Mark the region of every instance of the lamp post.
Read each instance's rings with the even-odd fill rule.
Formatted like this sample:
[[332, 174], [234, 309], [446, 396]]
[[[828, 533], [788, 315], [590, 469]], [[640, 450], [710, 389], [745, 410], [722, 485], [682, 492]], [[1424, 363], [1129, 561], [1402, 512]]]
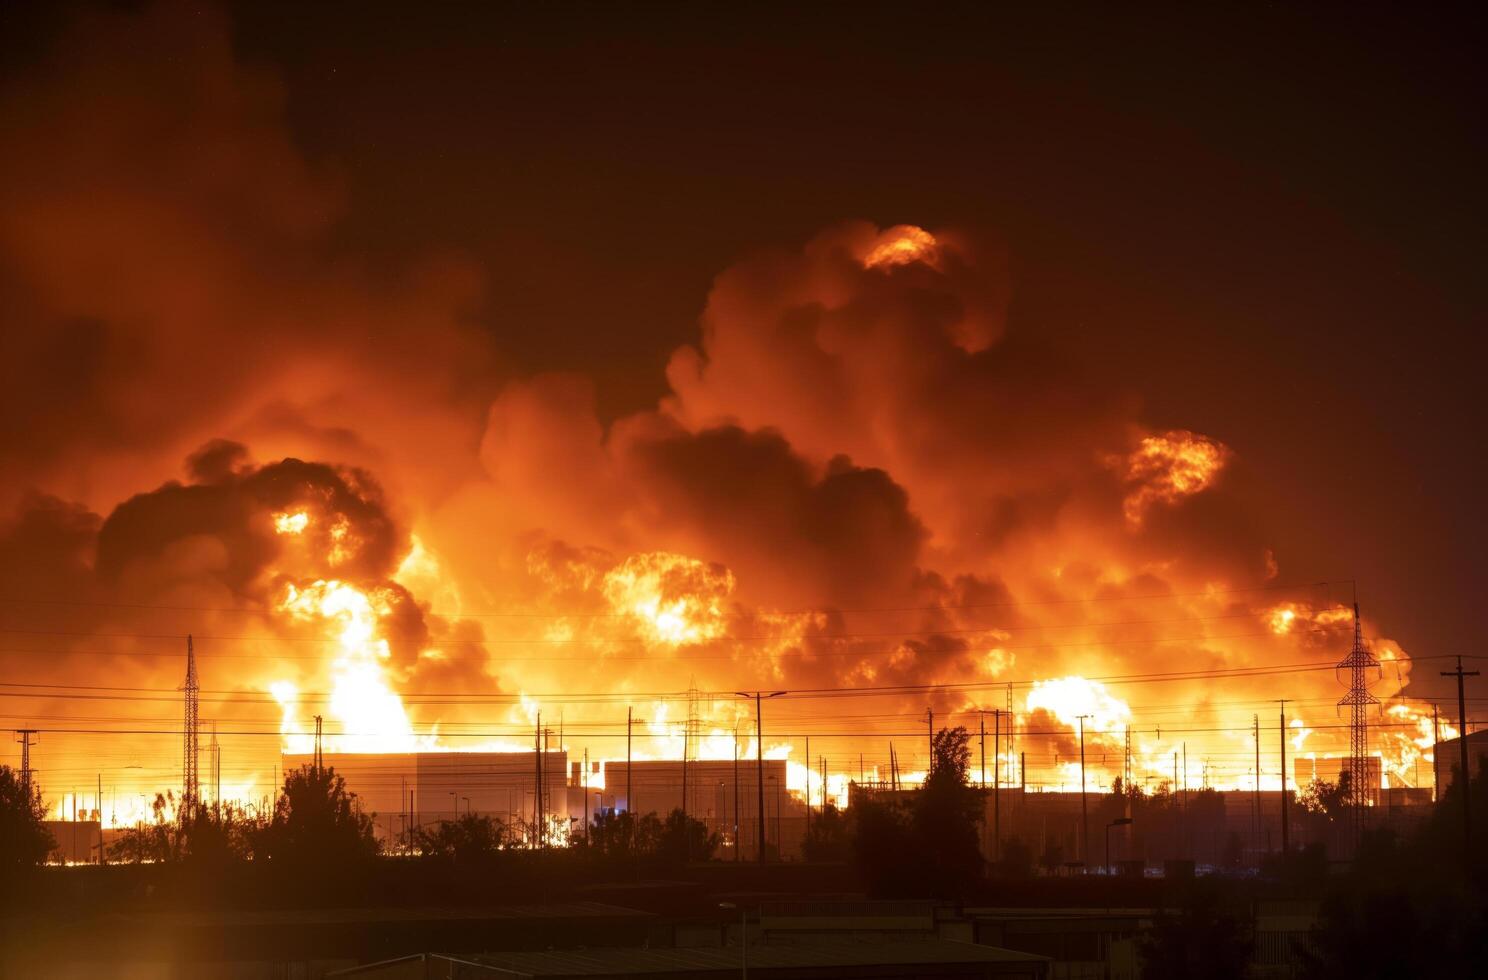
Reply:
[[449, 793], [452, 797], [452, 804], [455, 820], [458, 821], [458, 810], [459, 794], [455, 791], [450, 791]]
[[[466, 804], [466, 811], [468, 817], [472, 814], [471, 802], [470, 798], [466, 797], [461, 797]], [[456, 815], [458, 820], [458, 809]]]
[[719, 903], [719, 908], [730, 911], [738, 909], [740, 913], [741, 929], [741, 976], [743, 980], [747, 980], [748, 972], [747, 945], [747, 913], [743, 906], [728, 902]]
[[762, 698], [767, 697], [772, 698], [783, 695], [785, 691], [777, 691], [767, 694], [757, 691], [752, 694], [745, 692], [735, 692], [737, 696], [747, 699], [752, 697], [755, 702], [756, 712], [757, 757], [757, 796], [759, 821], [757, 838], [758, 854], [758, 862], [763, 865], [766, 861], [765, 847], [766, 843], [764, 783], [763, 764]]
[[1110, 822], [1105, 829], [1105, 849], [1106, 869], [1108, 874], [1112, 873], [1112, 868], [1110, 862], [1109, 831], [1114, 827], [1131, 825], [1133, 822], [1132, 818], [1126, 817], [1120, 817]]

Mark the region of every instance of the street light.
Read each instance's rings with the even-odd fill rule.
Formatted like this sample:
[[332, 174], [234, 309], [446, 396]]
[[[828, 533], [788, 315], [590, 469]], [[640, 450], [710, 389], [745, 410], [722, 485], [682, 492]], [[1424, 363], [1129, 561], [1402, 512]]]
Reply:
[[763, 697], [773, 698], [788, 693], [784, 691], [777, 691], [767, 694], [757, 691], [752, 694], [745, 692], [735, 692], [737, 696], [747, 699], [752, 697], [755, 702], [756, 710], [757, 752], [757, 796], [759, 821], [758, 828], [758, 862], [763, 865], [766, 861], [765, 848], [766, 843], [763, 756], [762, 710], [761, 703]]
[[[461, 797], [467, 805], [467, 816], [470, 816], [472, 812], [471, 806], [471, 802], [470, 798], [466, 797]], [[457, 816], [458, 818], [458, 811]]]
[[1126, 817], [1120, 817], [1110, 822], [1105, 829], [1105, 849], [1106, 867], [1108, 875], [1113, 872], [1110, 863], [1109, 830], [1114, 827], [1131, 825], [1133, 822], [1132, 818]]
[[739, 909], [741, 918], [741, 976], [743, 980], [747, 980], [748, 972], [747, 947], [747, 913], [743, 906], [730, 902], [721, 902], [718, 907], [725, 910]]
[[459, 817], [458, 810], [459, 794], [455, 791], [450, 791], [449, 794], [453, 799], [453, 810], [455, 819], [457, 822]]

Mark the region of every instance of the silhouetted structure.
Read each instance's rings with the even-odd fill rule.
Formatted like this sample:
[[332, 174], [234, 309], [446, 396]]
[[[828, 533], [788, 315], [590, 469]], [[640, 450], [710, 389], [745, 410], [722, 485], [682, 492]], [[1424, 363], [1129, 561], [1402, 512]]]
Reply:
[[[550, 823], [556, 819], [566, 827], [571, 810], [567, 782], [568, 757], [566, 751], [552, 750], [538, 755], [532, 752], [322, 753], [319, 763], [344, 777], [347, 789], [357, 794], [365, 810], [373, 816], [377, 838], [389, 843], [406, 842], [414, 829], [430, 822], [455, 819], [466, 813], [493, 816], [512, 828], [529, 828], [537, 811]], [[316, 762], [313, 755], [284, 755], [281, 762], [286, 771]], [[542, 775], [542, 807], [535, 811], [539, 771]], [[613, 797], [605, 793], [605, 805], [613, 805]], [[582, 797], [574, 800], [582, 811]]]
[[183, 820], [189, 820], [194, 816], [199, 802], [199, 780], [198, 765], [199, 743], [198, 733], [199, 723], [199, 684], [194, 657], [193, 638], [187, 635], [187, 669], [182, 689], [184, 694], [183, 757], [183, 778], [180, 814]]
[[[787, 791], [787, 765], [785, 759], [730, 759], [720, 760], [689, 760], [685, 765], [680, 760], [611, 761], [604, 764], [604, 781], [614, 791], [603, 794], [616, 810], [634, 809], [638, 813], [666, 814], [684, 807], [683, 794], [685, 788], [687, 815], [702, 822], [710, 833], [718, 834], [722, 842], [721, 855], [733, 861], [738, 846], [745, 860], [758, 859], [758, 842], [763, 832], [768, 855], [799, 856], [805, 835], [805, 806]], [[757, 786], [765, 786], [763, 817], [761, 822]], [[629, 786], [637, 801], [633, 808], [624, 795]]]
[[1339, 672], [1347, 672], [1348, 692], [1337, 704], [1350, 707], [1350, 748], [1348, 770], [1355, 776], [1350, 781], [1351, 824], [1356, 843], [1363, 831], [1368, 807], [1378, 800], [1371, 792], [1371, 786], [1378, 787], [1378, 782], [1359, 777], [1367, 774], [1370, 762], [1367, 711], [1370, 705], [1378, 704], [1378, 699], [1368, 690], [1372, 680], [1368, 672], [1380, 670], [1379, 662], [1364, 643], [1358, 605], [1355, 601], [1353, 609], [1353, 641], [1349, 654], [1335, 667]]

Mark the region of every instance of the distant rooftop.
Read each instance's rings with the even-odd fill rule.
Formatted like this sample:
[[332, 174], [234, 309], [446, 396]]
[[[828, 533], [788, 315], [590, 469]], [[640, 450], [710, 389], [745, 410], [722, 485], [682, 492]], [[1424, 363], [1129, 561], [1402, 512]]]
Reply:
[[[788, 971], [791, 977], [903, 977], [905, 967], [931, 967], [934, 974], [953, 976], [1000, 975], [1043, 977], [1049, 958], [1000, 948], [942, 940], [899, 943], [853, 943], [801, 945], [751, 945], [748, 950], [749, 970], [768, 977], [772, 971]], [[586, 977], [640, 977], [674, 975], [736, 977], [741, 971], [741, 950], [736, 947], [718, 948], [652, 949], [606, 948], [564, 951], [496, 953], [427, 958], [462, 968], [459, 976], [483, 976], [479, 968], [486, 967], [492, 977], [545, 978]], [[394, 961], [342, 970], [326, 976], [347, 977], [375, 977], [394, 965]], [[989, 969], [969, 972], [941, 968], [984, 965]]]

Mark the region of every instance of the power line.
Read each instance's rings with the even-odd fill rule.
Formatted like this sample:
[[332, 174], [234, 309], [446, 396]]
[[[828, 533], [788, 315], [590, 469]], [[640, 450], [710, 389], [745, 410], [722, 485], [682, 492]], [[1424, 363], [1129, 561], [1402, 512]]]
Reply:
[[[555, 695], [545, 694], [508, 694], [474, 695], [464, 692], [447, 694], [410, 692], [401, 697], [405, 704], [475, 705], [520, 704], [524, 698], [555, 703], [628, 703], [637, 700], [686, 700], [688, 692], [602, 692]], [[783, 689], [783, 697], [794, 700], [845, 697], [866, 697], [922, 693], [965, 693], [991, 688], [1000, 690], [1010, 684], [1020, 687], [1033, 686], [1058, 678], [1013, 681], [1005, 680], [961, 683]], [[1128, 684], [1172, 681], [1254, 677], [1329, 669], [1334, 665], [1327, 660], [1301, 663], [1082, 677], [1082, 681], [1106, 684]], [[80, 690], [123, 691], [131, 693], [119, 695], [56, 693], [49, 691], [0, 691], [1, 697], [81, 700], [157, 701], [163, 698], [139, 696], [143, 694], [170, 694], [161, 688], [91, 687], [56, 684], [41, 686], [65, 692]], [[227, 691], [228, 698], [214, 698], [213, 703], [252, 703], [279, 704], [279, 700], [253, 692]], [[316, 703], [317, 698], [330, 698], [329, 692], [297, 695], [296, 703]], [[715, 700], [726, 698], [728, 690], [698, 692]], [[21, 684], [0, 684], [12, 688]]]
[[[845, 613], [906, 612], [1063, 606], [1067, 605], [1210, 597], [1224, 595], [1283, 592], [1355, 584], [1353, 579], [1225, 589], [1207, 589], [1198, 591], [1155, 593], [1121, 596], [1115, 595], [993, 603], [946, 604], [917, 606], [885, 606], [835, 607], [828, 604], [791, 610], [771, 610], [781, 614], [805, 614], [830, 611]], [[234, 613], [261, 615], [269, 613], [270, 609], [235, 606], [219, 607], [173, 604], [126, 603], [60, 598], [0, 597], [0, 603], [99, 608], [119, 608], [152, 611]], [[572, 619], [630, 619], [631, 613], [576, 613], [572, 614], [427, 610], [425, 614], [445, 619], [506, 618], [564, 620]]]

